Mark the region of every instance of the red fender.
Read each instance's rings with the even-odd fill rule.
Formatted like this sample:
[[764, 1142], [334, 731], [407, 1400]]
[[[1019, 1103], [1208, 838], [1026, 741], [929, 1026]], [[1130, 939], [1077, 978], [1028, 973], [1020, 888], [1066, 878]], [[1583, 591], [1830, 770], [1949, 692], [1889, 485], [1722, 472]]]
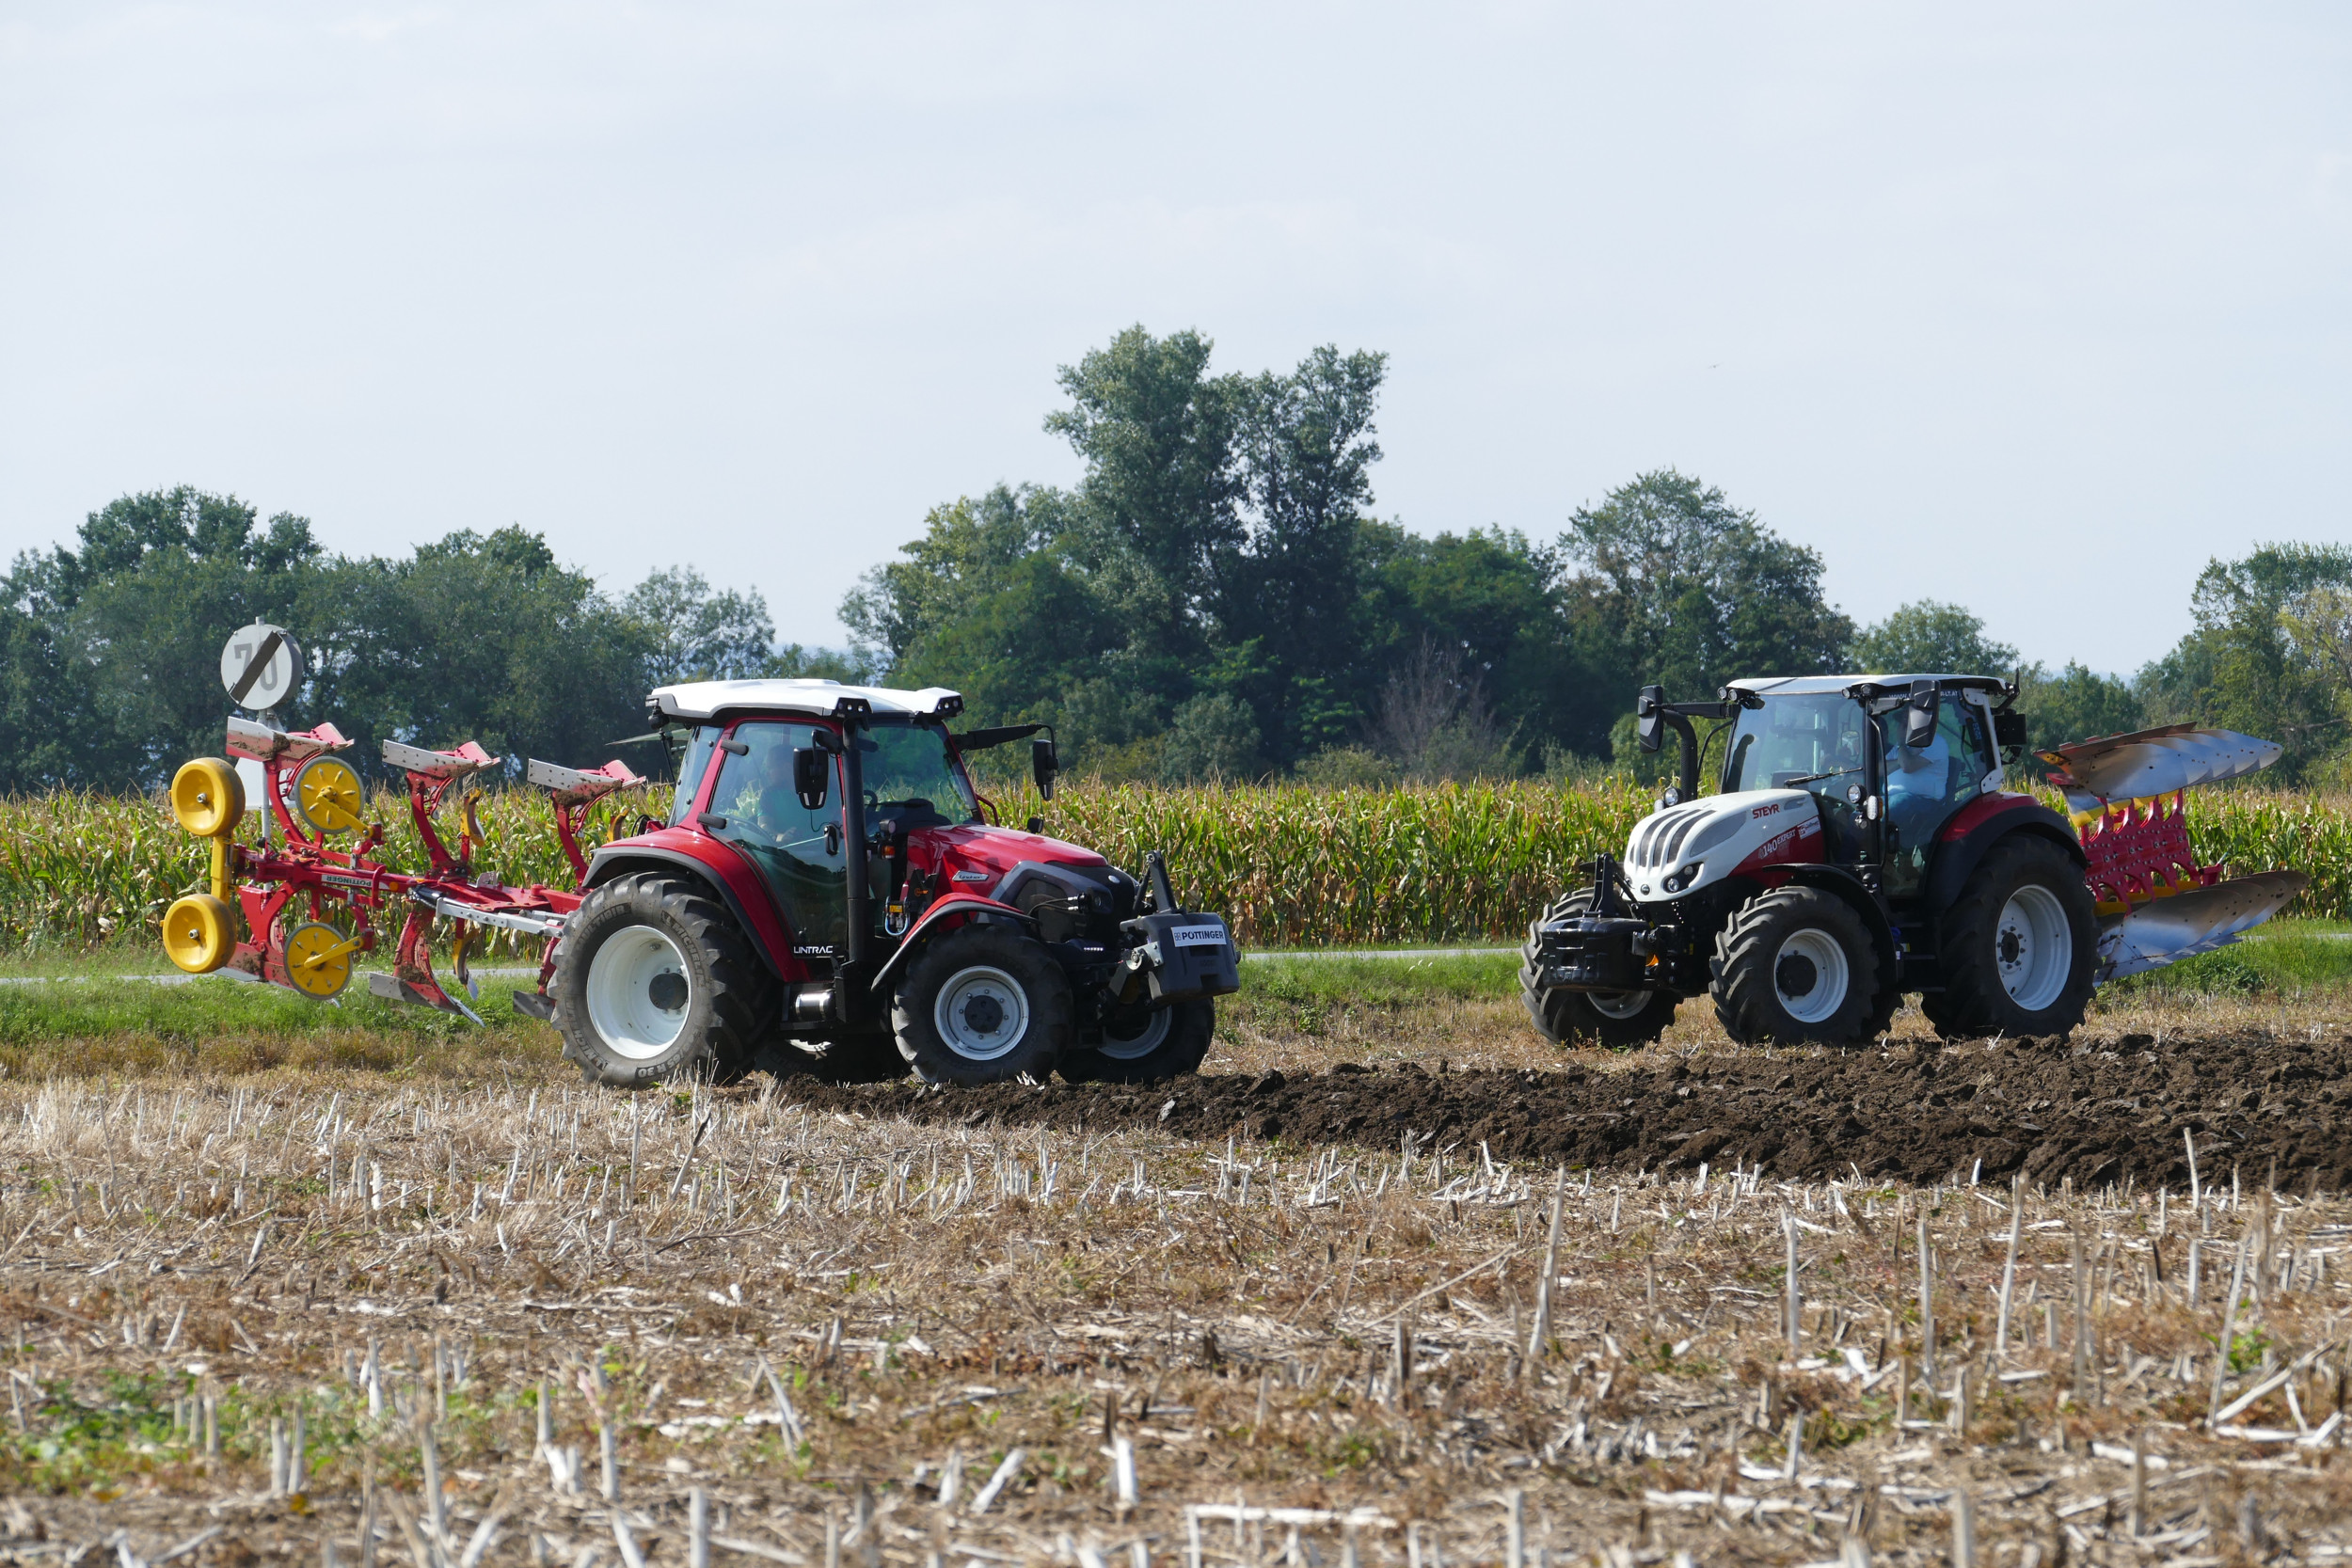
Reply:
[[719, 893], [744, 927], [764, 963], [786, 982], [802, 982], [811, 978], [805, 962], [794, 953], [792, 935], [777, 911], [768, 887], [756, 867], [726, 842], [690, 827], [668, 827], [640, 836], [613, 842], [598, 849], [590, 862], [585, 885], [593, 889], [627, 870], [671, 865], [701, 874]]
[[882, 991], [896, 972], [915, 949], [919, 937], [943, 919], [982, 911], [1010, 917], [1025, 927], [1033, 926], [1033, 918], [1013, 907], [975, 893], [950, 892], [932, 904], [903, 936], [896, 951], [878, 972], [870, 989]]

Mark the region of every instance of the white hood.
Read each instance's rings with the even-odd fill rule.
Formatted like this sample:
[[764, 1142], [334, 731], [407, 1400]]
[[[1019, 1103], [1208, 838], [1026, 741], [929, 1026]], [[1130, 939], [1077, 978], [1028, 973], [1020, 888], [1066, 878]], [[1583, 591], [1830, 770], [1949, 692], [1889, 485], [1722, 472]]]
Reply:
[[[1789, 845], [1820, 832], [1815, 799], [1804, 790], [1785, 788], [1745, 791], [1707, 797], [1654, 813], [1638, 823], [1629, 834], [1622, 867], [1638, 898], [1650, 901], [1672, 899], [1720, 881], [1758, 850], [1777, 839], [1788, 838]], [[1789, 853], [1787, 860], [1818, 859], [1812, 853]]]

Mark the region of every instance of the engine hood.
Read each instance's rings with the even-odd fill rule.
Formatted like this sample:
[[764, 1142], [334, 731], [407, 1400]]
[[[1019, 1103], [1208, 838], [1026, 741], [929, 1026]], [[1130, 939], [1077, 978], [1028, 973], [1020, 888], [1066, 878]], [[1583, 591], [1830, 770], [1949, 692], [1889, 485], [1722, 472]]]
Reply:
[[920, 830], [910, 835], [910, 863], [914, 867], [936, 874], [946, 885], [988, 894], [1008, 872], [1025, 862], [1085, 867], [1102, 867], [1108, 863], [1098, 852], [1047, 836], [1000, 827], [970, 824]]
[[1747, 791], [1707, 797], [1651, 814], [1631, 830], [1622, 865], [1638, 899], [1656, 901], [1681, 897], [1733, 876], [1776, 864], [1821, 861], [1821, 824], [1816, 798], [1804, 790], [1783, 788]]

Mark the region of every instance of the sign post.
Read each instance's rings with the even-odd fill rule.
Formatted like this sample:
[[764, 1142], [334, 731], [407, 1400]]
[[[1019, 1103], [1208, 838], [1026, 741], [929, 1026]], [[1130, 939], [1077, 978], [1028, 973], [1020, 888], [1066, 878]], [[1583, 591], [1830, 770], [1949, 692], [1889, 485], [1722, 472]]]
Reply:
[[[277, 706], [292, 695], [304, 674], [300, 649], [285, 628], [259, 621], [231, 633], [221, 655], [221, 680], [233, 704], [259, 713]], [[237, 767], [248, 800], [262, 801], [266, 779], [259, 763], [241, 758]], [[271, 814], [265, 807], [260, 812], [265, 842], [269, 836]]]

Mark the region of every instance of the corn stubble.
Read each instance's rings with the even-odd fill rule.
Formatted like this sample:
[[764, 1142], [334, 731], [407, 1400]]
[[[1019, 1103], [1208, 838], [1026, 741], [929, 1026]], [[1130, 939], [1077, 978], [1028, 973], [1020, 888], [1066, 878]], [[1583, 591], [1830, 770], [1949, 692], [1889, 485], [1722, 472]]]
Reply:
[[2012, 1193], [2006, 1183], [1918, 1190], [1781, 1184], [1754, 1170], [1645, 1175], [1513, 1169], [1447, 1140], [1321, 1151], [973, 1126], [946, 1131], [808, 1112], [777, 1085], [626, 1098], [541, 1081], [440, 1085], [316, 1073], [236, 1082], [0, 1085], [0, 1285], [10, 1393], [0, 1447], [0, 1527], [69, 1554], [112, 1542], [124, 1561], [241, 1562], [274, 1547], [345, 1563], [781, 1561], [1439, 1561], [1953, 1560], [1957, 1543], [1983, 1562], [2253, 1557], [2344, 1544], [2343, 1204], [2269, 1194], [2206, 1144], [2200, 1192]]

